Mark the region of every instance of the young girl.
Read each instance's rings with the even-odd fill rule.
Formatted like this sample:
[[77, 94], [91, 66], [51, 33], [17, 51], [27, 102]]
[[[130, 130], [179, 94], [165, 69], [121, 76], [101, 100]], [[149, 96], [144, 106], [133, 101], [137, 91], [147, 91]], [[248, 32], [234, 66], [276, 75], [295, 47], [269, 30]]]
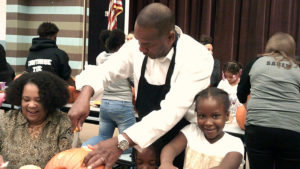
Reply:
[[235, 117], [235, 115], [237, 107], [241, 105], [238, 99], [237, 98], [237, 87], [240, 80], [240, 78], [242, 67], [239, 63], [232, 61], [225, 63], [225, 65], [223, 67], [222, 75], [222, 79], [219, 84], [218, 87], [218, 88], [222, 89], [228, 93], [229, 94], [230, 104], [231, 105], [229, 111], [231, 113], [231, 117]]
[[133, 156], [133, 169], [157, 169], [160, 164], [160, 153], [162, 148], [162, 144], [158, 141], [157, 141], [148, 147], [144, 149], [140, 152], [135, 149], [134, 148], [132, 152]]
[[195, 98], [197, 117], [197, 124], [193, 123], [183, 128], [179, 134], [168, 144], [164, 147], [161, 153], [161, 165], [158, 169], [170, 169], [175, 168], [172, 163], [175, 157], [185, 148], [185, 154], [184, 169], [209, 169], [207, 168], [216, 169], [220, 168], [235, 169], [242, 168], [242, 162], [244, 151], [243, 143], [240, 139], [223, 132], [223, 130], [225, 123], [229, 116], [228, 108], [230, 103], [229, 104], [228, 94], [224, 91], [220, 89], [212, 87], [204, 90], [197, 94]]

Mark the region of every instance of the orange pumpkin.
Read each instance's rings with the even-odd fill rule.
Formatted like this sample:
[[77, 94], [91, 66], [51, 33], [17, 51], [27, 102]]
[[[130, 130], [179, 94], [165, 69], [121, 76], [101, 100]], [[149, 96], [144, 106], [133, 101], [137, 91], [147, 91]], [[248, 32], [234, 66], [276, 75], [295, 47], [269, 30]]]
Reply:
[[[47, 164], [45, 168], [46, 169], [86, 169], [86, 167], [81, 167], [84, 157], [92, 150], [87, 148], [71, 148], [73, 149], [66, 150], [57, 154], [53, 157], [51, 159]], [[104, 166], [100, 166], [95, 169], [104, 169]]]
[[246, 115], [247, 111], [244, 105], [242, 105], [238, 107], [236, 113], [236, 120], [238, 124], [241, 129], [245, 130]]
[[68, 86], [69, 94], [70, 97], [69, 98], [68, 103], [73, 103], [77, 98], [80, 92], [76, 90], [74, 86]]

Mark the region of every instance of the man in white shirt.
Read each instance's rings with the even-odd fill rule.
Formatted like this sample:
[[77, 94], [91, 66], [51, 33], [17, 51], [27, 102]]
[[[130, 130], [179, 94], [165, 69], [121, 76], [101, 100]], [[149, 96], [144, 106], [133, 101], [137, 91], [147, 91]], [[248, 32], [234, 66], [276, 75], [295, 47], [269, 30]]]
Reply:
[[188, 116], [186, 113], [193, 103], [194, 96], [200, 91], [209, 86], [210, 82], [210, 77], [213, 67], [213, 59], [211, 55], [205, 47], [195, 40], [182, 32], [178, 27], [175, 27], [175, 20], [171, 10], [163, 4], [157, 3], [152, 3], [143, 9], [139, 14], [136, 21], [134, 30], [135, 38], [125, 44], [106, 62], [96, 71], [83, 71], [80, 75], [76, 77], [76, 85], [77, 89], [81, 89], [81, 93], [73, 105], [69, 112], [69, 116], [72, 121], [73, 127], [81, 127], [89, 112], [89, 101], [92, 96], [102, 94], [105, 87], [118, 78], [129, 78], [133, 73], [136, 92], [136, 107], [141, 121], [127, 129], [117, 137], [100, 142], [94, 147], [95, 149], [86, 156], [83, 162], [84, 165], [93, 168], [100, 165], [105, 164], [105, 169], [110, 169], [124, 151], [130, 147], [137, 145], [138, 147], [145, 148], [161, 137], [178, 124], [183, 124], [184, 116], [189, 120], [195, 117], [195, 114]]

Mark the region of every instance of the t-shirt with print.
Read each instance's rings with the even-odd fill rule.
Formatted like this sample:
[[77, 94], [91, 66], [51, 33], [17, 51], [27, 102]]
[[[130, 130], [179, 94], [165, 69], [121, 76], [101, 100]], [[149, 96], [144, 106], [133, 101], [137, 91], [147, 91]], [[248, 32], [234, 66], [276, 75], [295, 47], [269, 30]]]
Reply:
[[[243, 157], [244, 153], [244, 147], [242, 141], [238, 138], [230, 135], [226, 133], [224, 135], [221, 139], [216, 142], [212, 144], [208, 142], [203, 133], [200, 129], [197, 124], [191, 122], [191, 124], [182, 129], [181, 131], [185, 136], [187, 140], [187, 146], [185, 152], [184, 169], [206, 169], [217, 166], [221, 163], [222, 159], [226, 156], [227, 153], [232, 152], [239, 152]], [[240, 166], [241, 169], [243, 167], [243, 163]]]

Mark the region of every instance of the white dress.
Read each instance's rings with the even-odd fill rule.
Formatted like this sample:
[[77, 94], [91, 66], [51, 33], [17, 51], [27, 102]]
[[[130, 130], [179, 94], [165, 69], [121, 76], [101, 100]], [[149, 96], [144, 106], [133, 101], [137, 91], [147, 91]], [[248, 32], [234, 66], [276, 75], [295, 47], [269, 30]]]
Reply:
[[238, 99], [237, 96], [237, 90], [238, 84], [234, 85], [230, 85], [227, 79], [223, 79], [225, 80], [221, 80], [217, 87], [218, 88], [223, 90], [227, 92], [229, 96], [230, 102], [231, 103], [230, 110], [229, 110], [232, 116], [235, 117], [236, 113], [237, 107], [239, 107], [241, 104]]
[[[185, 152], [184, 169], [206, 169], [217, 166], [221, 163], [222, 159], [226, 156], [227, 153], [232, 152], [239, 152], [243, 157], [244, 153], [244, 147], [242, 142], [239, 137], [235, 137], [226, 133], [224, 135], [221, 139], [216, 142], [212, 144], [208, 142], [203, 133], [199, 128], [197, 124], [191, 122], [191, 124], [182, 129], [181, 131], [185, 136], [187, 140], [187, 146]], [[243, 161], [239, 168], [243, 168]]]

